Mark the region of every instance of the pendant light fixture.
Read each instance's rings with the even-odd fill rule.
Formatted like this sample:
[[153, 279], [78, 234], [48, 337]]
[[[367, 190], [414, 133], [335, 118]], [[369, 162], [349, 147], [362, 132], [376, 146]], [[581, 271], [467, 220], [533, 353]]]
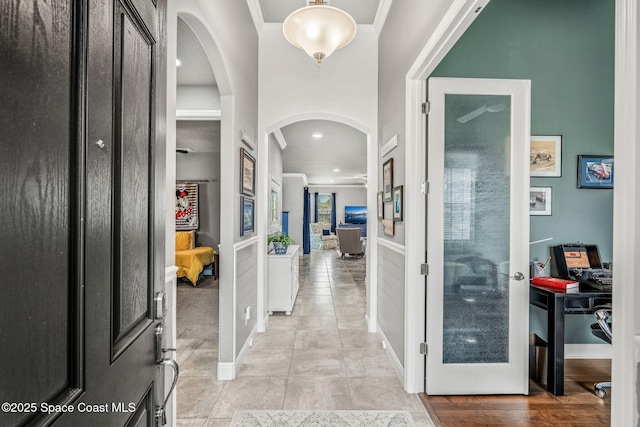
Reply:
[[323, 0], [316, 0], [307, 6], [293, 12], [286, 18], [283, 24], [283, 32], [286, 39], [295, 46], [304, 50], [307, 54], [316, 59], [316, 65], [321, 68], [323, 59], [331, 55], [335, 50], [343, 47], [352, 41], [355, 36], [357, 28], [355, 20], [347, 13], [340, 9], [325, 5]]

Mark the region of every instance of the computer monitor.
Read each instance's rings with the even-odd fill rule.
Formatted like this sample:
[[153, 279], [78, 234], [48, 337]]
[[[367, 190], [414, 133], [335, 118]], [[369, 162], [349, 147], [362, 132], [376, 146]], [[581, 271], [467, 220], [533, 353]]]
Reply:
[[573, 272], [574, 270], [587, 269], [599, 270], [603, 269], [602, 262], [599, 251], [598, 246], [594, 244], [583, 244], [578, 243], [574, 244], [565, 244], [552, 247], [552, 254], [558, 277], [569, 278], [575, 275]]

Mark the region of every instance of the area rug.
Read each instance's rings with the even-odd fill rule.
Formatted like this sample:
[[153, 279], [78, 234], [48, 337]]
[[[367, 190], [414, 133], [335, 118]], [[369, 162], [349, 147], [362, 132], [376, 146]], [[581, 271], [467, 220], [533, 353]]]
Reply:
[[324, 411], [282, 410], [260, 411], [254, 410], [252, 411], [237, 411], [232, 421], [231, 427], [318, 427], [322, 426], [341, 427], [411, 427], [416, 425], [409, 411], [368, 411], [348, 410]]

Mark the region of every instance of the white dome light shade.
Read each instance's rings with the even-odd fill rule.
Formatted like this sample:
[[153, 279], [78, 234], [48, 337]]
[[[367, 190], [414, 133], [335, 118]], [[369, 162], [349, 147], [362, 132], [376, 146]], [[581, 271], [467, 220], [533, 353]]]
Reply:
[[352, 41], [355, 36], [357, 28], [355, 20], [348, 14], [342, 10], [334, 7], [322, 5], [311, 5], [294, 11], [286, 18], [283, 24], [283, 32], [286, 39], [295, 46], [304, 50], [309, 55], [317, 60], [317, 64], [321, 66], [322, 60], [332, 54], [335, 50], [345, 46]]

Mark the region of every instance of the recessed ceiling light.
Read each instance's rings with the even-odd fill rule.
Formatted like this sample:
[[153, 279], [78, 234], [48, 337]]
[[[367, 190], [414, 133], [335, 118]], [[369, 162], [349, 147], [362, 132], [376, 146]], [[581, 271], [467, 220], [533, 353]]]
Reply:
[[312, 134], [312, 137], [316, 139], [319, 139], [323, 137], [323, 134], [319, 132], [315, 132], [317, 133]]
[[182, 61], [180, 59], [176, 58], [176, 66], [179, 67], [182, 65]]
[[333, 183], [335, 181], [333, 180], [329, 180], [330, 183]]
[[339, 172], [341, 170], [337, 168], [332, 170], [335, 172]]

